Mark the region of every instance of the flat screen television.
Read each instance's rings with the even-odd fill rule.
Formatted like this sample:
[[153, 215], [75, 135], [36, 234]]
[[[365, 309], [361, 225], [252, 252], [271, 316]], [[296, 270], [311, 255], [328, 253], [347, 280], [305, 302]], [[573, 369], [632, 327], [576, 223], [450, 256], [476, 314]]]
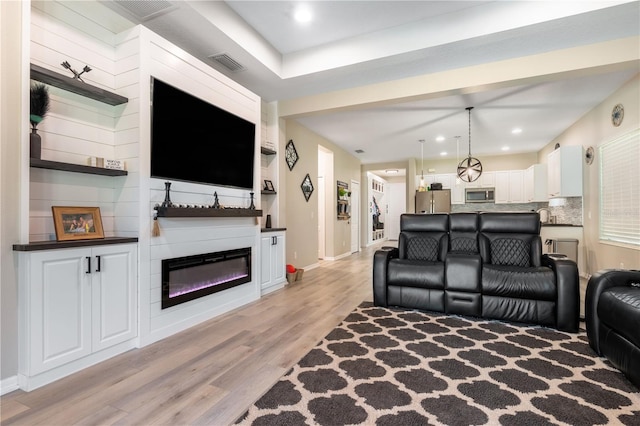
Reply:
[[176, 88], [156, 78], [152, 78], [151, 83], [152, 107], [150, 173], [152, 178], [156, 178], [247, 189], [253, 189], [255, 143], [255, 124], [233, 114], [199, 98]]

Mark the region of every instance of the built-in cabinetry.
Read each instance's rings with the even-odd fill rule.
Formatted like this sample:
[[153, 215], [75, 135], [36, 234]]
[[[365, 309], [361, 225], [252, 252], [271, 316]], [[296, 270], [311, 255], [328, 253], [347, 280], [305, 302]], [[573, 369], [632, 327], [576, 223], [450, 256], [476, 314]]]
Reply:
[[548, 154], [548, 194], [549, 198], [565, 197], [577, 197], [582, 196], [583, 190], [583, 172], [582, 168], [583, 160], [583, 151], [582, 146], [568, 146], [560, 147]]
[[547, 174], [547, 164], [534, 164], [525, 170], [524, 175], [524, 194], [525, 202], [548, 202]]
[[20, 280], [18, 301], [19, 305], [19, 381], [22, 389], [31, 390], [134, 347], [137, 334], [137, 243], [107, 244], [116, 241], [136, 241], [136, 239], [106, 239], [101, 243], [73, 242], [67, 245], [59, 243], [59, 247], [76, 246], [71, 248], [51, 249], [41, 249], [57, 244], [53, 242], [35, 243], [13, 247], [19, 252], [19, 268]]
[[524, 203], [524, 191], [523, 187], [524, 181], [524, 170], [510, 170], [508, 171], [499, 171], [495, 172], [495, 204], [504, 203]]
[[270, 223], [277, 222], [277, 168], [277, 152], [269, 147], [261, 146], [261, 176], [262, 176], [261, 205], [265, 216], [263, 219], [263, 227], [267, 222], [267, 214], [271, 217]]
[[263, 229], [261, 236], [261, 244], [260, 248], [261, 258], [261, 270], [260, 274], [261, 286], [261, 293], [265, 294], [278, 289], [285, 285], [286, 279], [286, 270], [285, 265], [286, 261], [285, 230], [279, 229], [267, 230]]
[[370, 177], [370, 195], [369, 210], [370, 228], [371, 232], [370, 242], [381, 240], [385, 238], [384, 225], [386, 209], [385, 190], [385, 182], [372, 177]]

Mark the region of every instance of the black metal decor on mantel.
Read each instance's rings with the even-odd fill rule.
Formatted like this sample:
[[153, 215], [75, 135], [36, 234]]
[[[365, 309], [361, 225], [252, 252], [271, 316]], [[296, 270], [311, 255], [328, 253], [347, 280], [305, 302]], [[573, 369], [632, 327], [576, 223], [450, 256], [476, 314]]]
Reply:
[[171, 182], [166, 181], [168, 182], [165, 182], [165, 198], [161, 206], [162, 207], [172, 207], [173, 205], [170, 198], [170, 192]]

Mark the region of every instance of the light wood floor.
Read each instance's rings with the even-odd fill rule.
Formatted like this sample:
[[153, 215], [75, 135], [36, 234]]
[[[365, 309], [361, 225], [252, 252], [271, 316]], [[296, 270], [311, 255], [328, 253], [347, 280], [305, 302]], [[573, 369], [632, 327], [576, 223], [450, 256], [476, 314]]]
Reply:
[[[238, 417], [362, 301], [372, 301], [372, 254], [382, 243], [337, 261], [323, 261], [318, 268], [304, 272], [302, 280], [264, 297], [260, 300], [149, 346], [131, 351], [31, 392], [15, 391], [2, 397], [0, 403], [2, 425], [42, 425], [109, 424], [132, 425], [167, 424], [176, 425], [229, 425]], [[393, 241], [383, 245], [394, 245]]]

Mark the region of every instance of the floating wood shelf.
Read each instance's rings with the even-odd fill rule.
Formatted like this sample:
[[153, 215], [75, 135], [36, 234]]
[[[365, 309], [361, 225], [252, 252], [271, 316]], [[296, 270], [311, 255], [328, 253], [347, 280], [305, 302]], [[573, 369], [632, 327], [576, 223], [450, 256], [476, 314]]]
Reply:
[[276, 153], [276, 151], [269, 148], [263, 147], [261, 145], [261, 154], [268, 155], [275, 155]]
[[131, 243], [138, 242], [138, 237], [108, 237], [103, 239], [78, 240], [68, 241], [42, 241], [32, 242], [25, 244], [13, 244], [13, 251], [32, 251], [47, 250], [72, 248], [103, 245]]
[[158, 217], [171, 217], [175, 218], [182, 217], [262, 217], [262, 210], [241, 208], [228, 208], [216, 209], [212, 208], [172, 207], [157, 207], [156, 209]]
[[96, 87], [73, 78], [47, 69], [31, 63], [31, 78], [38, 81], [99, 101], [114, 106], [123, 104], [128, 102], [128, 98], [106, 90]]
[[30, 166], [34, 168], [39, 168], [64, 171], [107, 176], [125, 176], [128, 174], [126, 170], [109, 169], [84, 165], [66, 163], [46, 160], [31, 158], [30, 161]]
[[275, 191], [265, 190], [261, 190], [261, 194], [266, 195], [274, 195], [278, 193]]

